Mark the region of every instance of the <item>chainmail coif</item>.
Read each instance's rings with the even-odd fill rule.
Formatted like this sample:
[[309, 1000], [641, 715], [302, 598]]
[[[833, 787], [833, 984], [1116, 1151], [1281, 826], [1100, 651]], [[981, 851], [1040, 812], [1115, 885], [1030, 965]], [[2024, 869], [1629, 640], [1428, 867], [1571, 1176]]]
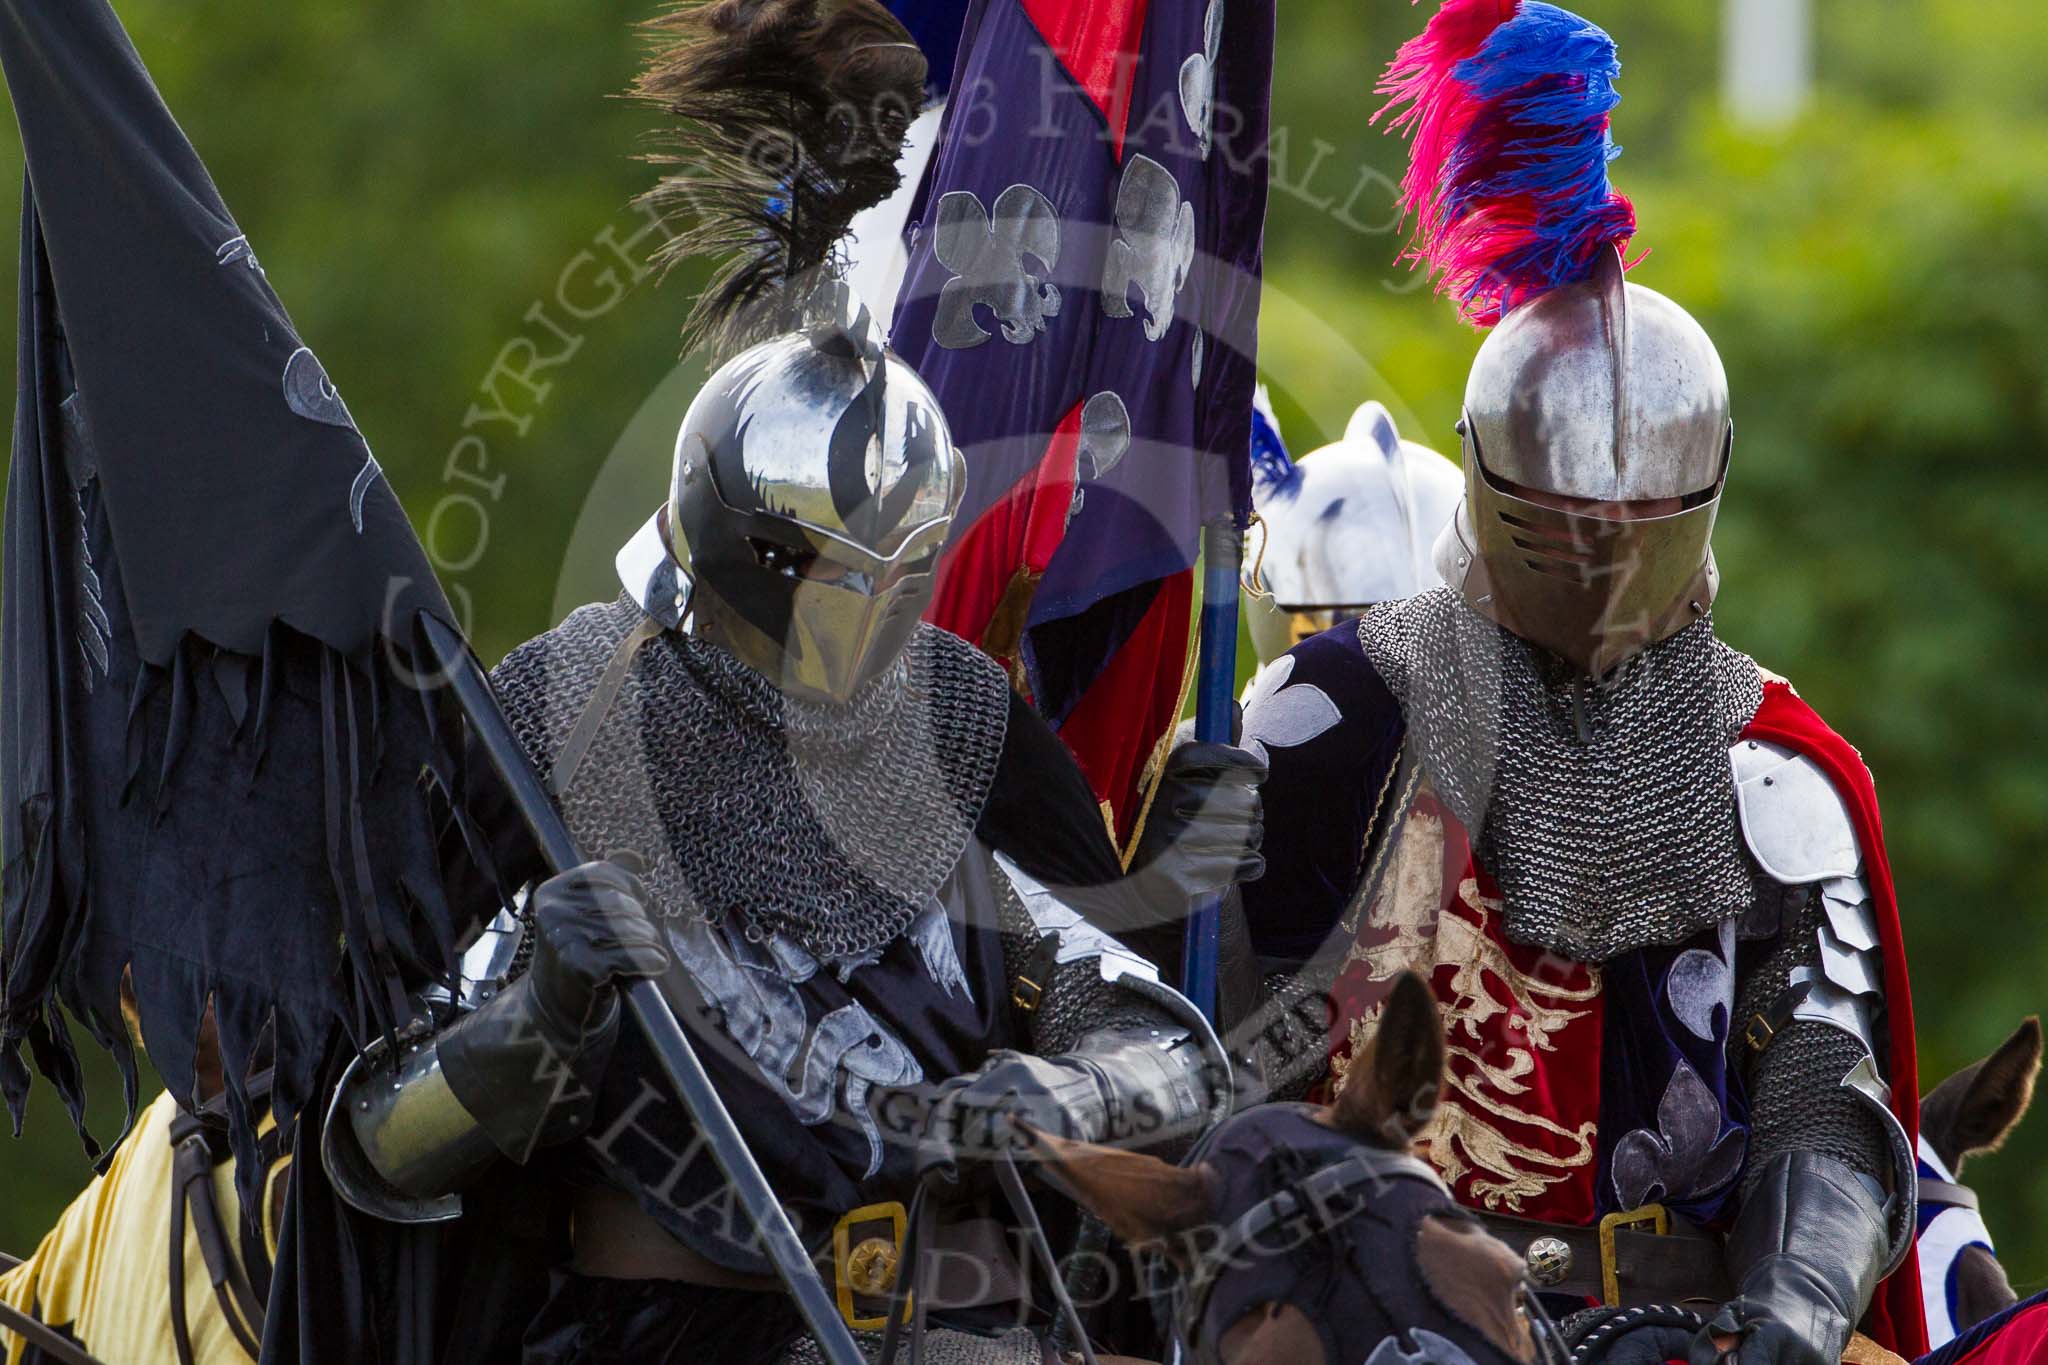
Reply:
[[1728, 748], [1762, 702], [1762, 681], [1754, 662], [1715, 639], [1708, 616], [1629, 660], [1604, 680], [1594, 681], [1479, 614], [1453, 589], [1441, 588], [1367, 612], [1358, 627], [1365, 653], [1402, 706], [1416, 757], [1440, 799], [1473, 836], [1476, 856], [1502, 888], [1508, 936], [1580, 961], [1597, 962], [1650, 943], [1675, 944], [1753, 904], [1762, 879], [1739, 832]]
[[[973, 833], [995, 775], [1006, 731], [1009, 685], [1000, 667], [955, 635], [921, 625], [895, 665], [841, 706], [797, 700], [715, 644], [666, 630], [642, 646], [561, 801], [571, 832], [589, 857], [630, 850], [643, 860], [653, 908], [664, 915], [719, 920], [737, 911], [750, 937], [784, 932], [820, 960], [837, 961], [876, 952], [905, 930], [955, 866]], [[642, 621], [641, 609], [625, 595], [610, 604], [581, 607], [553, 630], [514, 650], [492, 674], [513, 729], [544, 774], [577, 723], [620, 642]]]

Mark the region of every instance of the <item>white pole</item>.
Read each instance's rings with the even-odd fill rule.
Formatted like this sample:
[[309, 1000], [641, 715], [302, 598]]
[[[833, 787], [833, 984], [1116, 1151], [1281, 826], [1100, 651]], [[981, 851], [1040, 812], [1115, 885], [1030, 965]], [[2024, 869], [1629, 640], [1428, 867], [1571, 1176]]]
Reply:
[[1781, 128], [1795, 120], [1804, 108], [1811, 82], [1812, 18], [1810, 0], [1725, 0], [1723, 42], [1723, 98], [1731, 120], [1746, 126], [1765, 129]]

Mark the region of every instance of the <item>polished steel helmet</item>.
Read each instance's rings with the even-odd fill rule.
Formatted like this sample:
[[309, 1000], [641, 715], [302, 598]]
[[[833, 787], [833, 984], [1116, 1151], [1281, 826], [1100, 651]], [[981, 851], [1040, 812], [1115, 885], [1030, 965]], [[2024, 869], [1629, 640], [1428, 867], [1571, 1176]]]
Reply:
[[1733, 444], [1726, 374], [1710, 338], [1688, 313], [1658, 292], [1624, 281], [1618, 252], [1604, 252], [1591, 279], [1550, 291], [1511, 311], [1481, 347], [1468, 379], [1462, 431], [1466, 501], [1437, 544], [1437, 566], [1476, 608], [1512, 631], [1597, 676], [1707, 613], [1719, 578], [1709, 543]]
[[1269, 662], [1304, 639], [1378, 603], [1404, 598], [1443, 582], [1431, 559], [1432, 547], [1462, 497], [1465, 481], [1457, 465], [1432, 449], [1402, 438], [1386, 406], [1369, 400], [1354, 410], [1341, 439], [1292, 462], [1278, 461], [1254, 467], [1253, 498], [1264, 533], [1254, 532], [1247, 545], [1247, 622], [1260, 662]]
[[666, 522], [669, 549], [687, 587], [695, 628], [789, 691], [826, 700], [845, 700], [897, 658], [931, 597], [935, 562], [965, 488], [965, 465], [935, 397], [910, 366], [885, 348], [863, 308], [856, 318], [774, 338], [745, 350], [715, 371], [690, 405], [677, 438]]

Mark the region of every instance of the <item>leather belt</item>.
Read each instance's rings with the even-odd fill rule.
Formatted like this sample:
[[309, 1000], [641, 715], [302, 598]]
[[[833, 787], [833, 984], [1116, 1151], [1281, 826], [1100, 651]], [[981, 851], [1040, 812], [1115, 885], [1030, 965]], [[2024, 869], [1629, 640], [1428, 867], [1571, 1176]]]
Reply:
[[[1008, 1230], [1003, 1223], [987, 1217], [938, 1221], [927, 1232], [924, 1245], [926, 1310], [960, 1310], [1027, 1302], [1031, 1297]], [[894, 1201], [853, 1210], [839, 1220], [834, 1233], [834, 1288], [843, 1319], [856, 1331], [884, 1330], [906, 1248], [908, 1209]], [[906, 1318], [912, 1305], [904, 1303]]]
[[[1582, 1296], [1611, 1306], [1632, 1307], [1697, 1300], [1724, 1302], [1733, 1295], [1719, 1237], [1656, 1205], [1606, 1216], [1597, 1227], [1566, 1226], [1486, 1212], [1478, 1214], [1489, 1231], [1515, 1249], [1530, 1265], [1532, 1280], [1546, 1292]], [[1564, 1248], [1537, 1246], [1548, 1239]]]
[[[572, 1229], [573, 1271], [594, 1278], [674, 1280], [708, 1287], [766, 1293], [784, 1292], [776, 1276], [747, 1274], [721, 1266], [677, 1241], [630, 1196], [612, 1189], [586, 1188], [576, 1191]], [[931, 1239], [930, 1308], [961, 1309], [1028, 1301], [1030, 1291], [1004, 1224], [989, 1219], [967, 1219], [940, 1224]], [[883, 1328], [903, 1249], [906, 1213], [900, 1204], [879, 1204], [857, 1209], [840, 1219], [834, 1233], [832, 1278], [842, 1316], [859, 1331]]]

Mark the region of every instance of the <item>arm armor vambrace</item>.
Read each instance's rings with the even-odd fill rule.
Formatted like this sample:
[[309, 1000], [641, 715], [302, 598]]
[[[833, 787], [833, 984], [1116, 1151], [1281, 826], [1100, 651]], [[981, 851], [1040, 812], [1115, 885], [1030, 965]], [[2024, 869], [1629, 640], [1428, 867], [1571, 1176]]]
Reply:
[[527, 979], [522, 978], [436, 1034], [417, 1027], [400, 1036], [396, 1065], [381, 1040], [350, 1063], [330, 1107], [322, 1138], [322, 1157], [336, 1189], [353, 1207], [389, 1221], [409, 1223], [444, 1220], [460, 1214], [459, 1192], [501, 1156], [522, 1164], [539, 1148], [569, 1139], [586, 1129], [595, 1097], [585, 1079], [600, 1072], [618, 1025], [617, 1005], [565, 1064], [565, 1049], [535, 1026]]
[[996, 884], [1010, 977], [1014, 981], [1053, 964], [1027, 1022], [1031, 1046], [1045, 1070], [1066, 1073], [1054, 1086], [1073, 1125], [1071, 1135], [1094, 1141], [1117, 1139], [1190, 1139], [1229, 1113], [1231, 1064], [1208, 1021], [1183, 995], [1162, 983], [1155, 967], [1082, 919], [1000, 856]]
[[1750, 1085], [1754, 1129], [1744, 1185], [1745, 1204], [1784, 1155], [1816, 1153], [1855, 1171], [1879, 1192], [1887, 1233], [1879, 1264], [1889, 1274], [1909, 1252], [1915, 1219], [1915, 1153], [1892, 1110], [1878, 1055], [1885, 1037], [1883, 970], [1875, 914], [1848, 810], [1812, 761], [1768, 743], [1742, 740], [1733, 749], [1738, 811], [1746, 841], [1761, 868], [1787, 889], [1775, 948], [1741, 984], [1734, 1045], [1751, 1054]]

